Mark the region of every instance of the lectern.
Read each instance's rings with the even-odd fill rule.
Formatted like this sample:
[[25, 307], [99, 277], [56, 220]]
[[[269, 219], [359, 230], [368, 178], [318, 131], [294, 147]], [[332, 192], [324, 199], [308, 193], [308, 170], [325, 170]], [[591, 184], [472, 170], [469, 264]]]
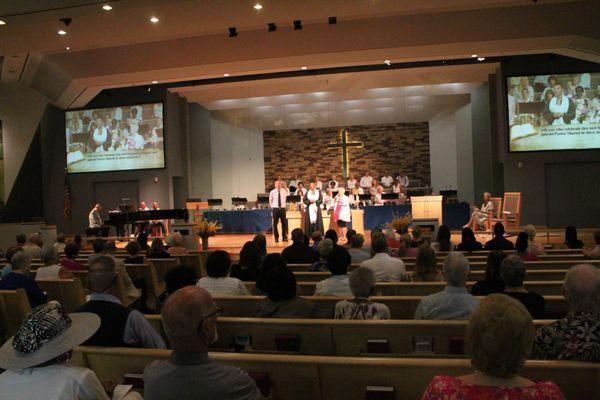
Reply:
[[437, 219], [440, 226], [442, 223], [442, 202], [443, 196], [411, 196], [412, 212], [412, 219]]

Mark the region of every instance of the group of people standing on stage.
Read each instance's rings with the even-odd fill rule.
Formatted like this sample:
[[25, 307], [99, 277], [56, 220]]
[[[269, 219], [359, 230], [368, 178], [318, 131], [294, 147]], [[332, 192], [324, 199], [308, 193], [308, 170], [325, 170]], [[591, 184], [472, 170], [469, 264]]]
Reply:
[[300, 197], [300, 209], [303, 214], [303, 230], [309, 236], [316, 231], [324, 231], [321, 209], [331, 212], [330, 229], [338, 230], [340, 239], [344, 241], [346, 237], [347, 227], [351, 220], [351, 207], [356, 207], [361, 203], [360, 194], [370, 194], [373, 205], [383, 205], [382, 194], [387, 191], [404, 195], [404, 190], [409, 184], [409, 179], [404, 173], [397, 173], [395, 179], [385, 171], [380, 180], [371, 176], [368, 169], [358, 181], [353, 174], [349, 175], [345, 186], [342, 186], [334, 174], [324, 187], [323, 183], [317, 175], [310, 182], [307, 189], [297, 175], [289, 182], [289, 189], [281, 179], [275, 180], [275, 187], [269, 194], [269, 204], [273, 211], [273, 229], [276, 242], [280, 241], [277, 224], [281, 221], [283, 241], [286, 243], [288, 234], [286, 213], [287, 195], [293, 194]]

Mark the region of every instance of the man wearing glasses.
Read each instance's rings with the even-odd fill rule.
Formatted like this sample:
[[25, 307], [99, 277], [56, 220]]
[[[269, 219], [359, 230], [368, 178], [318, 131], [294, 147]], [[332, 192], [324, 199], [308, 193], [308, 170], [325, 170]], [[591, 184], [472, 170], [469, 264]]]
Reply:
[[169, 359], [164, 361], [155, 361], [146, 367], [143, 377], [145, 384], [144, 396], [146, 400], [170, 399], [187, 400], [221, 399], [244, 400], [263, 399], [254, 381], [243, 371], [236, 367], [221, 365], [210, 360], [208, 354], [209, 346], [217, 341], [217, 316], [223, 311], [214, 302], [210, 294], [199, 286], [186, 286], [169, 296], [163, 307], [161, 315], [163, 326], [173, 351]]

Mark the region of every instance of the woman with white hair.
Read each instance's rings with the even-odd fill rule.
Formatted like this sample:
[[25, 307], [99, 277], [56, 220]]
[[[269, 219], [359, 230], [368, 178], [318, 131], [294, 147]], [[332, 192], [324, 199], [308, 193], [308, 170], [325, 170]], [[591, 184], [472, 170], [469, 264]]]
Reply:
[[488, 220], [490, 211], [491, 213], [494, 209], [494, 205], [491, 200], [491, 194], [488, 192], [483, 192], [483, 203], [480, 209], [475, 207], [472, 212], [471, 217], [468, 223], [463, 226], [464, 229], [470, 227], [474, 232], [480, 227], [482, 231], [484, 223]]
[[373, 292], [375, 284], [375, 278], [372, 270], [366, 267], [359, 267], [350, 274], [349, 281], [349, 286], [355, 299], [349, 301], [345, 300], [339, 301], [335, 307], [335, 319], [362, 320], [384, 320], [391, 319], [389, 308], [384, 304], [371, 302], [369, 298]]
[[350, 205], [350, 201], [349, 197], [345, 194], [345, 190], [342, 186], [338, 188], [338, 193], [332, 206], [333, 211], [333, 215], [331, 220], [337, 225], [336, 228], [339, 228], [339, 237], [341, 243], [347, 241], [346, 235], [348, 230], [347, 226], [351, 219]]
[[544, 254], [545, 252], [543, 245], [539, 243], [535, 242], [536, 231], [533, 225], [529, 224], [524, 227], [523, 230], [527, 235], [528, 239], [528, 243], [527, 252], [536, 256]]
[[188, 254], [188, 249], [184, 247], [183, 246], [184, 242], [183, 240], [183, 236], [178, 232], [177, 232], [172, 235], [171, 242], [172, 240], [172, 245], [169, 247], [167, 251], [171, 256], [176, 255], [183, 255]]

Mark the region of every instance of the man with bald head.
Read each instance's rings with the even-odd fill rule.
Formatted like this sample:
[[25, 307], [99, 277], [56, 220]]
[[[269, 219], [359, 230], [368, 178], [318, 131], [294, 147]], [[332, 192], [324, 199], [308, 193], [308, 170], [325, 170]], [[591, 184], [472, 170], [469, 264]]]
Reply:
[[209, 345], [217, 341], [217, 316], [221, 310], [214, 302], [209, 292], [199, 286], [188, 286], [178, 290], [169, 296], [163, 307], [161, 315], [163, 326], [173, 350], [169, 359], [164, 361], [155, 361], [146, 367], [143, 376], [145, 384], [144, 396], [146, 400], [202, 400], [207, 399], [253, 400], [262, 398], [253, 380], [243, 371], [236, 367], [221, 365], [209, 359], [208, 353]]
[[164, 341], [139, 311], [124, 307], [117, 295], [117, 286], [118, 274], [114, 257], [104, 255], [95, 259], [88, 269], [88, 287], [91, 291], [90, 300], [75, 312], [90, 312], [99, 316], [101, 320], [101, 325], [94, 335], [84, 343], [85, 345], [119, 347], [167, 348]]
[[532, 358], [581, 361], [592, 362], [600, 362], [600, 269], [590, 264], [580, 264], [573, 267], [567, 272], [563, 286], [563, 293], [569, 304], [570, 312], [564, 319], [556, 321], [552, 324], [539, 329], [532, 349]]

